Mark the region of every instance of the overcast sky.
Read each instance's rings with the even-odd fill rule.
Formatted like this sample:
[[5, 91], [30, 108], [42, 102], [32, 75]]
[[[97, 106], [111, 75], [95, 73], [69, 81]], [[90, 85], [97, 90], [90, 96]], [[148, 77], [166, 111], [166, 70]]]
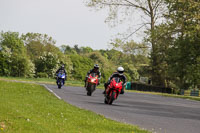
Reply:
[[108, 45], [111, 39], [119, 32], [124, 31], [123, 26], [116, 28], [110, 28], [104, 21], [107, 15], [105, 10], [97, 12], [90, 8], [85, 6], [84, 2], [85, 0], [0, 0], [0, 31], [13, 31], [26, 34], [24, 33], [30, 32], [46, 34], [53, 37], [54, 40], [56, 40], [56, 46], [61, 46], [62, 44], [66, 44], [72, 46], [78, 43], [79, 47], [84, 46], [88, 46], [94, 49], [105, 49], [109, 48]]

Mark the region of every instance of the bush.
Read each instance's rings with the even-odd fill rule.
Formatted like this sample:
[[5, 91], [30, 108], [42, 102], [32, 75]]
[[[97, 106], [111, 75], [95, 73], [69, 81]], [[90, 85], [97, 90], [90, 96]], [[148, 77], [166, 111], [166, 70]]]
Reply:
[[144, 91], [155, 92], [168, 93], [172, 93], [172, 89], [171, 88], [167, 88], [163, 87], [150, 85], [137, 82], [132, 82], [131, 85], [131, 89], [133, 90]]
[[41, 72], [37, 73], [37, 78], [48, 78], [48, 74], [46, 73]]

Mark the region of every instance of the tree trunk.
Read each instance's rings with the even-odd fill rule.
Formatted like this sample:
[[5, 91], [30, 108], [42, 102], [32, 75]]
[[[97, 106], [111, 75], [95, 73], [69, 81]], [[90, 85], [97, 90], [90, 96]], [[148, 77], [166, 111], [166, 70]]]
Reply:
[[151, 34], [151, 42], [152, 48], [151, 55], [152, 69], [151, 76], [153, 85], [164, 86], [165, 86], [165, 80], [163, 79], [162, 78], [161, 74], [159, 72], [159, 64], [160, 64], [158, 60], [158, 49], [156, 45], [155, 36], [154, 38], [155, 22], [154, 11], [152, 5], [151, 0], [148, 0], [149, 10], [151, 21], [151, 30], [150, 28]]

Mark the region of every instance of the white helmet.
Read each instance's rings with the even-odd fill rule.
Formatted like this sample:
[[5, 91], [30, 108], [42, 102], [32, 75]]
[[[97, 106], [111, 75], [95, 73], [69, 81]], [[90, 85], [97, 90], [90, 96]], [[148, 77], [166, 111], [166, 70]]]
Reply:
[[119, 67], [118, 66], [117, 71], [119, 74], [123, 74], [124, 70], [124, 68], [123, 67]]

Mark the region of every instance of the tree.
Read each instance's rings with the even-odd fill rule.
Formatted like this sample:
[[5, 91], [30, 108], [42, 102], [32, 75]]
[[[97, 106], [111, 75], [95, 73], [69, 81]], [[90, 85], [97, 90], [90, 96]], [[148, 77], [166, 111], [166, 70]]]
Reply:
[[[159, 77], [154, 77], [154, 75], [158, 75], [160, 74], [156, 74], [155, 68], [159, 65], [158, 59], [159, 57], [157, 54], [156, 48], [155, 39], [153, 35], [155, 29], [155, 25], [159, 24], [159, 20], [160, 22], [163, 18], [163, 15], [166, 11], [164, 0], [131, 0], [133, 1], [127, 0], [115, 0], [117, 1], [109, 0], [87, 0], [90, 1], [86, 4], [90, 7], [94, 7], [99, 10], [100, 9], [105, 8], [109, 8], [109, 14], [107, 19], [106, 20], [110, 22], [114, 22], [118, 19], [119, 20], [127, 20], [125, 19], [128, 15], [128, 17], [134, 17], [133, 14], [133, 13], [137, 11], [139, 12], [141, 17], [143, 22], [142, 22], [141, 26], [126, 37], [124, 38], [126, 39], [133, 35], [136, 32], [143, 27], [146, 26], [146, 29], [150, 31], [149, 37], [148, 40], [150, 42], [151, 46], [151, 56], [152, 76], [152, 80], [157, 81], [156, 79]], [[154, 84], [161, 84], [158, 82], [154, 82]], [[124, 16], [122, 18], [118, 17], [120, 16]]]
[[63, 54], [58, 47], [55, 46], [55, 42], [51, 36], [50, 38], [47, 34], [31, 33], [27, 33], [21, 37], [23, 40], [27, 49], [27, 52], [31, 59], [35, 64], [37, 76], [38, 76], [39, 73], [39, 76], [48, 77], [53, 77], [54, 75], [54, 73], [59, 66], [59, 65], [64, 64], [67, 66], [66, 69], [68, 73], [70, 73], [72, 69], [72, 63], [69, 56]]
[[200, 84], [199, 78], [200, 72], [200, 67], [199, 69], [200, 60], [199, 62], [200, 54], [200, 16], [199, 18], [200, 11], [200, 4], [198, 1], [194, 0], [175, 1], [171, 0], [166, 0], [167, 5], [168, 3], [169, 13], [165, 16], [168, 20], [168, 27], [169, 27], [171, 31], [171, 35], [174, 39], [175, 40], [170, 42], [169, 49], [168, 59], [169, 69], [170, 75], [175, 77], [176, 79], [174, 82], [178, 83], [179, 88], [184, 89], [188, 89], [189, 86], [195, 86], [199, 84]]
[[[123, 53], [125, 55], [122, 57], [126, 56], [126, 58], [125, 58], [127, 62], [130, 62], [131, 59], [132, 61], [135, 65], [136, 66], [140, 66], [141, 64], [144, 65], [148, 65], [149, 67], [149, 64], [147, 60], [148, 60], [148, 56], [150, 52], [148, 48], [145, 43], [137, 43], [132, 40], [128, 42], [125, 43], [120, 40], [121, 39], [116, 39], [114, 43], [111, 44], [113, 48], [113, 49], [117, 49]], [[137, 59], [139, 56], [140, 60]]]
[[9, 76], [11, 71], [11, 67], [10, 65], [12, 61], [11, 58], [12, 54], [11, 49], [6, 46], [2, 46], [0, 42], [1, 49], [0, 47], [0, 75], [5, 76]]
[[88, 57], [93, 60], [93, 61], [95, 64], [99, 64], [100, 68], [100, 70], [102, 74], [101, 82], [106, 82], [111, 75], [116, 69], [116, 62], [112, 63], [112, 61], [107, 59], [107, 58], [102, 55], [99, 51], [96, 51], [92, 52], [88, 54], [87, 53], [87, 57]]
[[57, 41], [53, 40], [53, 38], [48, 36], [47, 34], [33, 33], [29, 33], [25, 34], [21, 34], [23, 35], [21, 37], [25, 44], [26, 45], [32, 42], [39, 42], [44, 45], [50, 44], [54, 45], [56, 42]]
[[68, 45], [62, 45], [61, 47], [61, 51], [65, 54], [69, 55], [72, 54], [77, 54], [77, 52], [72, 48]]
[[122, 67], [123, 66], [124, 67], [127, 79], [130, 81], [135, 81], [139, 79], [139, 72], [138, 74], [136, 67], [135, 69], [134, 65], [126, 63], [123, 63]]
[[55, 40], [53, 40], [53, 38], [48, 36], [47, 34], [33, 33], [27, 33], [28, 34], [24, 34], [23, 33], [21, 37], [24, 42], [25, 45], [27, 49], [28, 55], [31, 57], [32, 61], [34, 58], [37, 58], [42, 55], [44, 51], [49, 52], [55, 53], [59, 51], [59, 49], [53, 45], [55, 45]]
[[[175, 39], [171, 36], [172, 34], [171, 29], [165, 24], [161, 24], [157, 26], [155, 26], [155, 29], [153, 35], [155, 39], [156, 51], [158, 57], [157, 60], [158, 65], [154, 66], [152, 66], [154, 71], [155, 71], [155, 75], [154, 76], [155, 78], [153, 82], [161, 83], [156, 85], [158, 85], [162, 86], [169, 87], [169, 83], [171, 79], [174, 79], [168, 74], [168, 70], [169, 66], [167, 61], [168, 53], [169, 55], [168, 51], [170, 47], [171, 42], [175, 41], [173, 40]], [[151, 62], [152, 64], [152, 60], [150, 60]]]
[[81, 81], [85, 80], [85, 77], [88, 71], [92, 68], [94, 64], [92, 60], [89, 58], [83, 56], [77, 55], [70, 55], [71, 60], [73, 64], [73, 69], [71, 73], [72, 74], [74, 79], [79, 80], [83, 80]]
[[[131, 81], [130, 77], [133, 80], [138, 80], [139, 76], [151, 76], [149, 70], [149, 60], [148, 53], [150, 52], [147, 48], [145, 44], [141, 44], [137, 43], [132, 40], [128, 42], [125, 43], [120, 40], [121, 39], [117, 39], [116, 38], [115, 43], [110, 44], [112, 45], [114, 49], [119, 49], [117, 50], [122, 51], [122, 55], [120, 55], [121, 59], [121, 63], [117, 65], [119, 65], [123, 64], [127, 71], [127, 78], [128, 76]], [[127, 63], [129, 64], [126, 64]]]
[[88, 47], [81, 47], [80, 50], [81, 53], [84, 54], [89, 53], [94, 51], [92, 48]]
[[77, 44], [75, 45], [74, 46], [74, 50], [79, 54], [80, 54], [80, 50], [81, 51]]
[[[34, 75], [34, 67], [28, 57], [25, 49], [24, 44], [22, 40], [19, 36], [19, 33], [15, 32], [7, 32], [3, 33], [3, 31], [0, 36], [1, 36], [0, 43], [0, 48], [1, 46], [0, 53], [0, 59], [1, 57], [0, 65], [2, 68], [0, 69], [1, 71], [0, 73], [5, 76], [16, 76], [20, 77], [23, 76], [27, 76], [31, 74]], [[30, 69], [31, 69], [33, 73], [31, 73]]]
[[43, 55], [38, 57], [35, 61], [37, 75], [42, 74], [40, 73], [44, 73], [48, 75], [48, 77], [54, 77], [55, 75], [55, 73], [59, 66], [59, 61], [58, 56], [53, 54], [53, 53], [48, 52], [44, 52]]
[[92, 52], [88, 54], [86, 54], [87, 56], [88, 57], [93, 60], [94, 63], [96, 64], [100, 64], [102, 67], [107, 68], [111, 65], [106, 58], [102, 56], [100, 52], [96, 51], [94, 52]]

